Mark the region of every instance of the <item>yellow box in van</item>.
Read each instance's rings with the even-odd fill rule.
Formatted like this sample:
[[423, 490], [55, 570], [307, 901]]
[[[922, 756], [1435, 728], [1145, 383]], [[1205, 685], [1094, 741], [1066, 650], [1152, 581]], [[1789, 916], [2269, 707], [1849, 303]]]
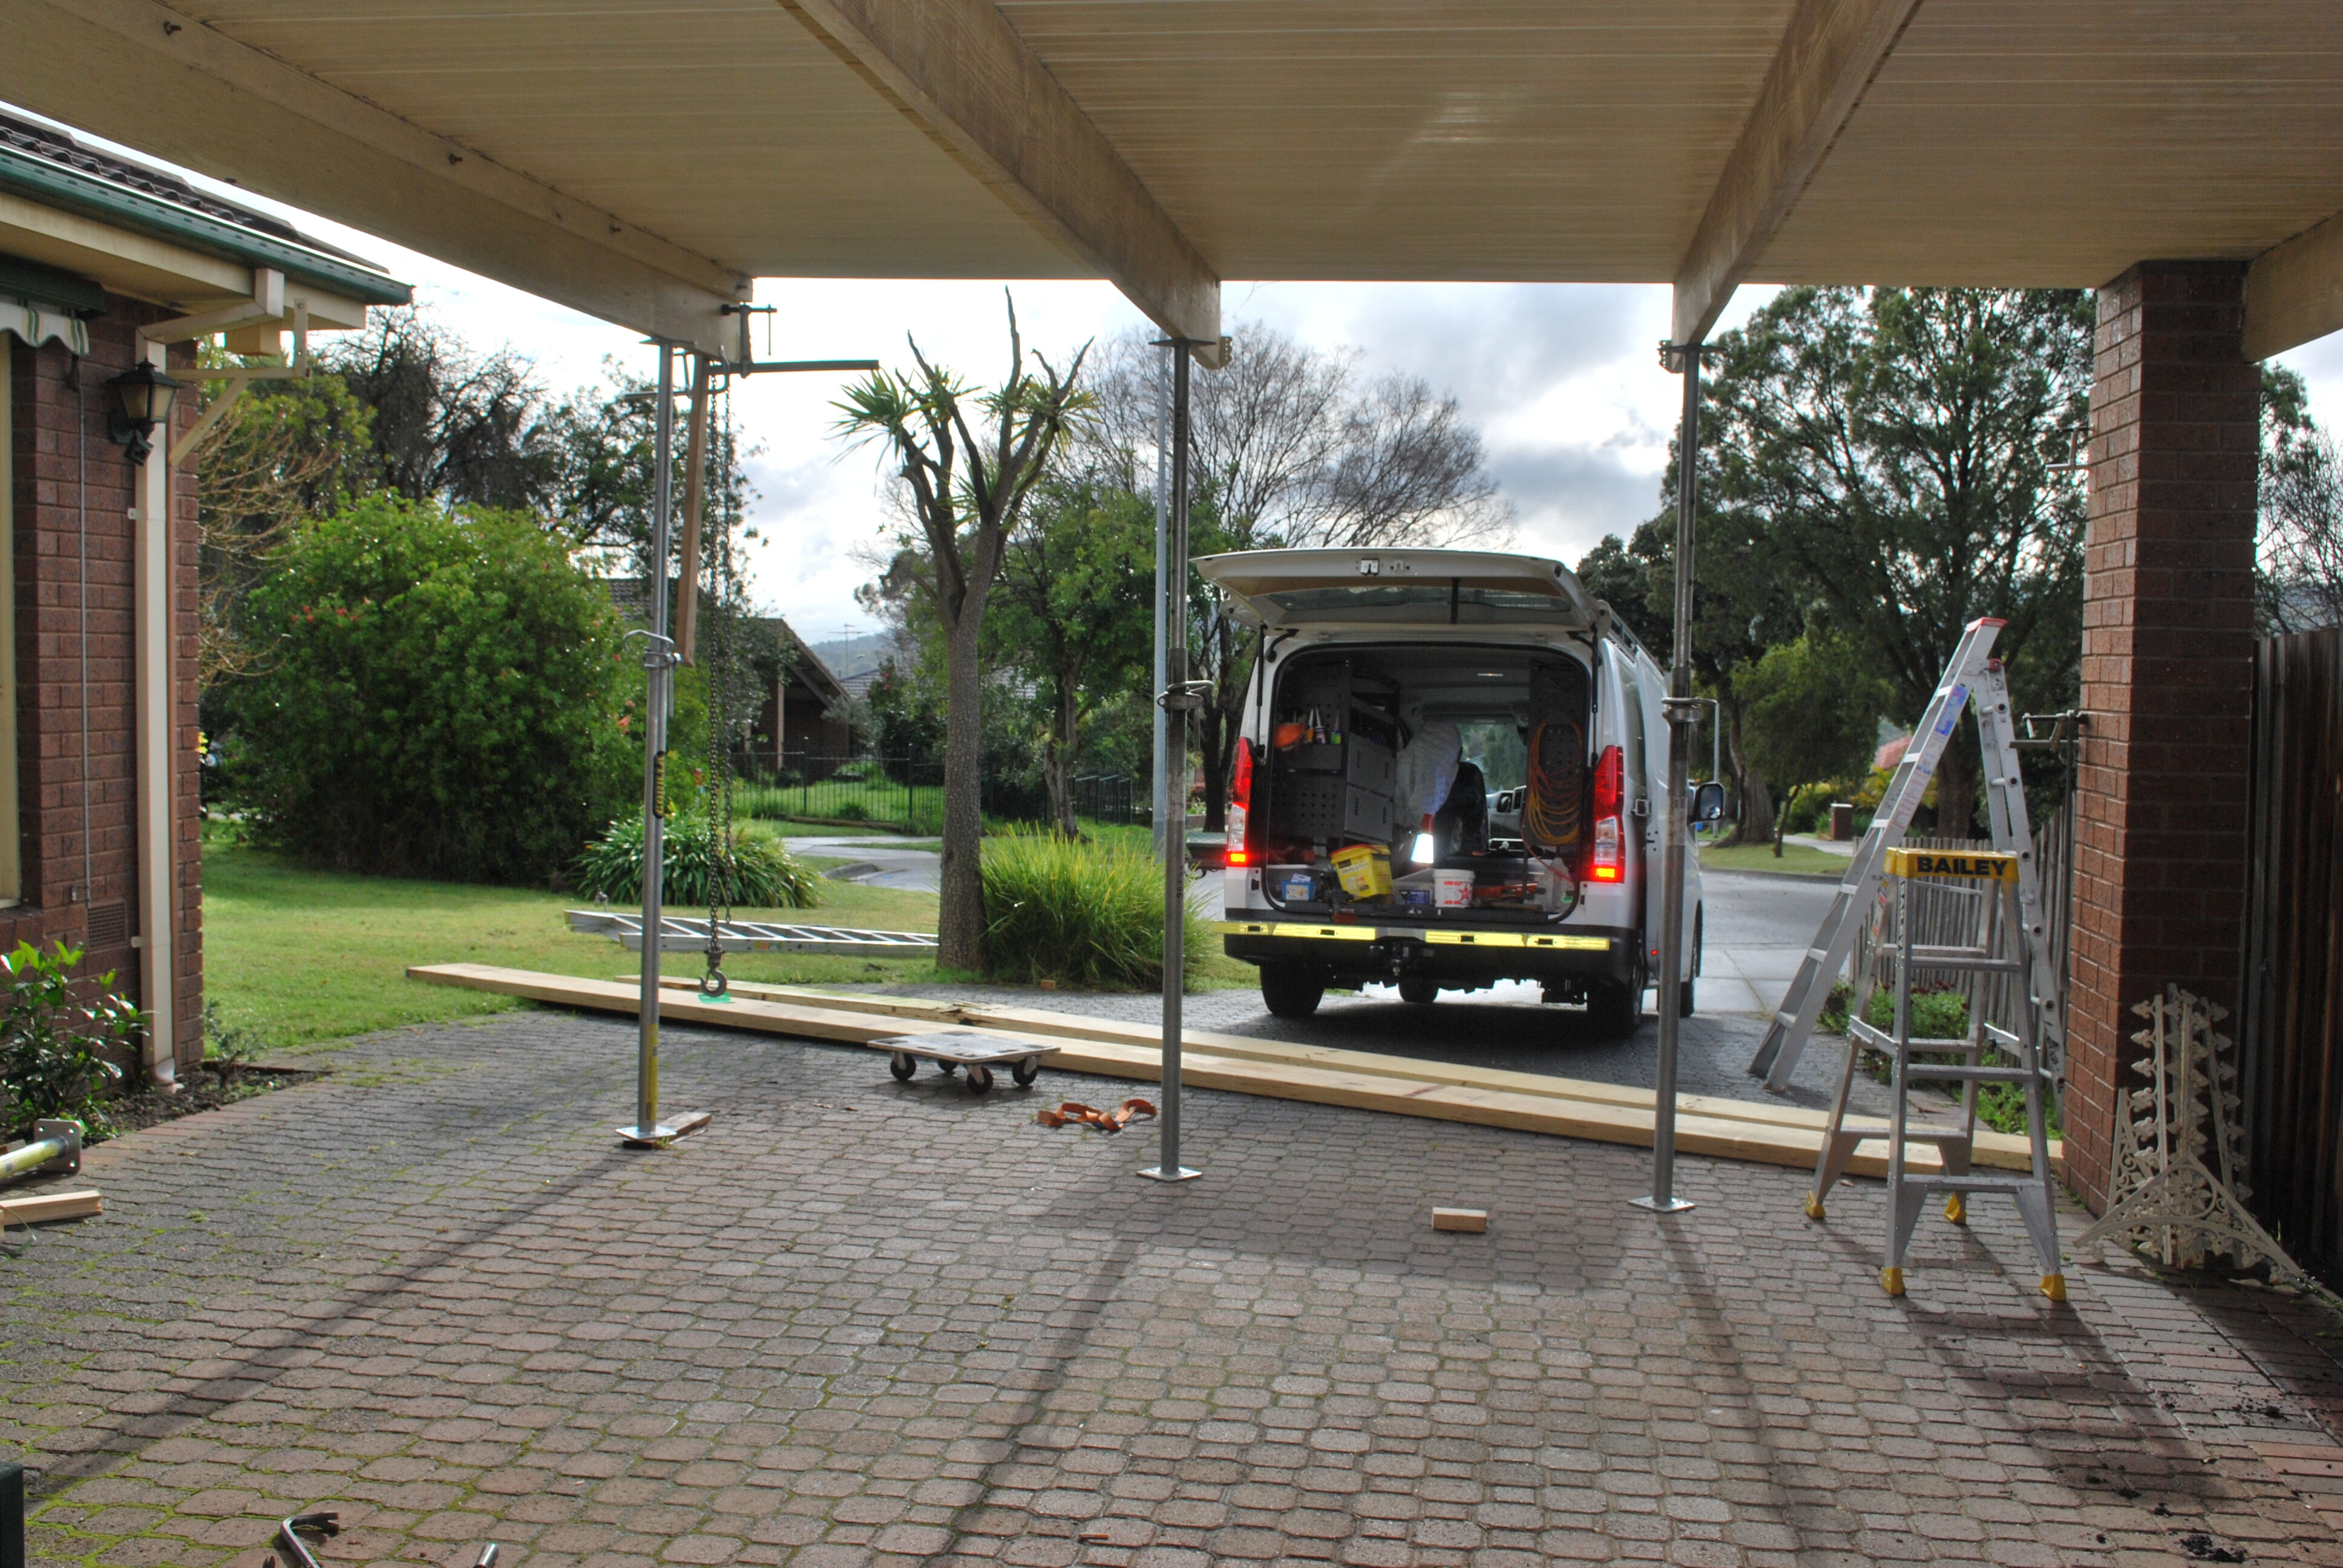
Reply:
[[1330, 855], [1343, 890], [1356, 900], [1389, 900], [1393, 895], [1389, 849], [1383, 845], [1351, 845]]

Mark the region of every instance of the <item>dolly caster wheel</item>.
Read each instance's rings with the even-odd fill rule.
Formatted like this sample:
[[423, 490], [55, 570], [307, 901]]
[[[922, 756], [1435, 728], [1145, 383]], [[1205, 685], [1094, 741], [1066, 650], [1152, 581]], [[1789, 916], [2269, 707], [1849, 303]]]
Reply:
[[968, 1069], [966, 1080], [968, 1089], [971, 1095], [983, 1095], [990, 1091], [993, 1081], [990, 1069], [982, 1065], [972, 1065]]
[[1011, 1071], [1013, 1081], [1020, 1088], [1029, 1087], [1037, 1080], [1040, 1065], [1037, 1059], [1028, 1058], [1019, 1060], [1011, 1065]]
[[890, 1070], [892, 1076], [900, 1081], [909, 1081], [915, 1076], [916, 1061], [906, 1053], [897, 1052], [890, 1054]]

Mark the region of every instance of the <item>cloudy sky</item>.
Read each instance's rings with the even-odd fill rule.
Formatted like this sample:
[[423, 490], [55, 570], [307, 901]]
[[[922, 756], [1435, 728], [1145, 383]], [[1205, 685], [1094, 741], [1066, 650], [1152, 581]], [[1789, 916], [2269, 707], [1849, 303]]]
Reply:
[[[1223, 286], [1223, 327], [1242, 342], [1246, 323], [1266, 324], [1311, 344], [1359, 349], [1363, 372], [1408, 371], [1454, 395], [1483, 437], [1493, 473], [1517, 510], [1519, 548], [1574, 561], [1606, 532], [1624, 532], [1658, 509], [1658, 482], [1680, 396], [1678, 379], [1657, 367], [1654, 347], [1667, 331], [1668, 290], [1662, 286], [1238, 283]], [[868, 626], [851, 594], [865, 574], [852, 555], [879, 530], [878, 471], [872, 452], [845, 447], [830, 434], [840, 376], [762, 377], [737, 385], [734, 417], [763, 452], [750, 467], [759, 541], [750, 553], [753, 597], [817, 641]], [[907, 333], [929, 354], [975, 379], [998, 380], [1006, 369], [1001, 283], [766, 279], [757, 288], [772, 323], [771, 358], [870, 357], [907, 364]], [[648, 375], [654, 357], [634, 335], [362, 233], [190, 174], [187, 178], [227, 198], [270, 208], [309, 233], [370, 257], [417, 287], [417, 300], [477, 349], [509, 344], [533, 360], [547, 388], [557, 393], [605, 377], [607, 361]], [[1030, 281], [1011, 283], [1027, 343], [1051, 356], [1143, 323], [1106, 284]], [[2343, 421], [2343, 333], [2282, 357], [2309, 378], [2321, 423]], [[1722, 326], [1735, 326], [1771, 291], [1744, 288]]]

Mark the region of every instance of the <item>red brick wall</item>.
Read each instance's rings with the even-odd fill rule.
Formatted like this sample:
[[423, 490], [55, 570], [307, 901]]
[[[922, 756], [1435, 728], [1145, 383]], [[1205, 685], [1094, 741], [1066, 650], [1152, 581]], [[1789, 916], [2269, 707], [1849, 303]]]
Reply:
[[2242, 920], [2252, 663], [2252, 585], [2259, 367], [2242, 357], [2242, 263], [2143, 263], [2099, 292], [2080, 698], [2088, 722], [2081, 749], [2066, 1142], [2069, 1179], [2095, 1208], [2104, 1205], [2112, 1153], [2116, 1087], [2130, 1079], [2132, 1005], [2171, 981], [2235, 1010]]
[[[115, 989], [143, 1002], [139, 962], [128, 939], [139, 933], [134, 709], [132, 470], [106, 432], [107, 379], [133, 363], [135, 327], [170, 313], [138, 302], [109, 296], [106, 314], [90, 322], [91, 356], [80, 363], [55, 343], [35, 350], [2, 337], [12, 380], [18, 749], [24, 904], [0, 912], [0, 943], [63, 941], [85, 950], [84, 973], [115, 972]], [[174, 1053], [183, 1068], [201, 1059], [201, 874], [197, 759], [196, 482], [192, 470], [174, 474], [174, 820], [177, 844]], [[174, 421], [182, 429], [193, 417], [190, 390]], [[188, 350], [174, 347], [172, 368], [183, 369]]]

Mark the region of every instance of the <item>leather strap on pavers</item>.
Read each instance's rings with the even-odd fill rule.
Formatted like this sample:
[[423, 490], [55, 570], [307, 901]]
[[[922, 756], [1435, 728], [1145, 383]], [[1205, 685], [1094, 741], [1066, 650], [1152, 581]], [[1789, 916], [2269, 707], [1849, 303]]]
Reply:
[[1113, 1111], [1101, 1111], [1078, 1102], [1066, 1101], [1055, 1111], [1045, 1110], [1037, 1112], [1036, 1121], [1044, 1127], [1058, 1128], [1072, 1123], [1090, 1127], [1108, 1134], [1119, 1132], [1137, 1116], [1154, 1117], [1158, 1114], [1154, 1105], [1141, 1099], [1132, 1098], [1125, 1101]]

